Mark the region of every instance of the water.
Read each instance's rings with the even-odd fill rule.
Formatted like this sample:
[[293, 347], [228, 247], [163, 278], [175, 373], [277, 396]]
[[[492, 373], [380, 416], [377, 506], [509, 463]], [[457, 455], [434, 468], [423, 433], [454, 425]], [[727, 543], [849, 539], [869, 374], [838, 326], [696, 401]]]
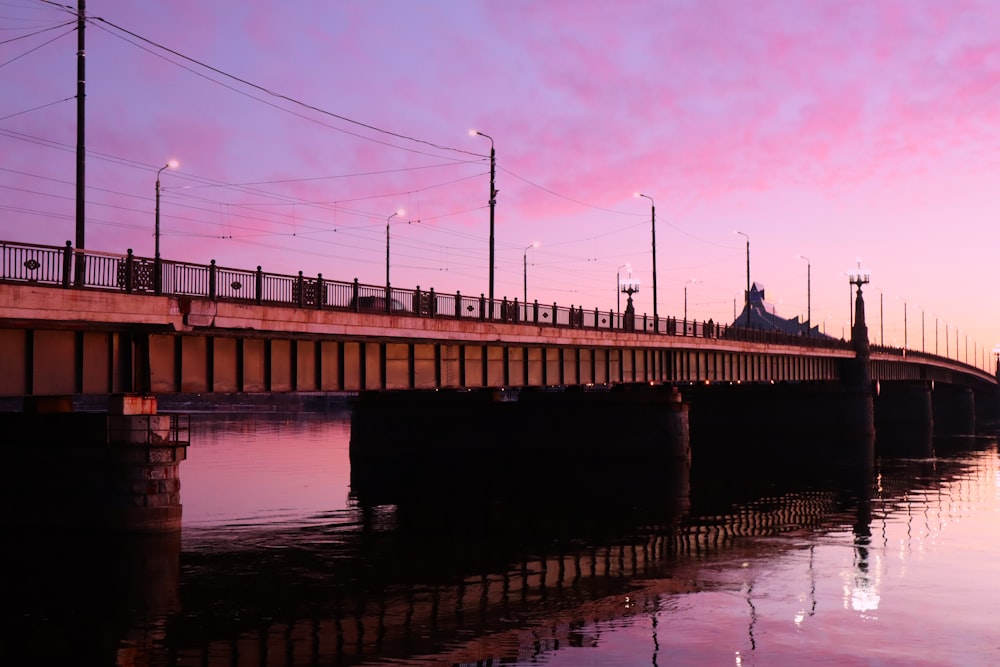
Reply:
[[725, 665], [1000, 665], [1000, 627], [992, 614], [999, 598], [1000, 470], [995, 439], [938, 443], [933, 459], [878, 459], [871, 484], [860, 483], [850, 470], [781, 470], [765, 463], [729, 468], [723, 460], [696, 462], [684, 488], [674, 470], [652, 484], [659, 471], [584, 470], [516, 461], [497, 476], [484, 469], [462, 475], [404, 474], [382, 488], [351, 479], [349, 412], [325, 415], [194, 415], [188, 460], [181, 465], [184, 527], [180, 537], [128, 540], [46, 534], [19, 537], [7, 546], [15, 561], [7, 567], [2, 664], [211, 665], [548, 665], [552, 666]]

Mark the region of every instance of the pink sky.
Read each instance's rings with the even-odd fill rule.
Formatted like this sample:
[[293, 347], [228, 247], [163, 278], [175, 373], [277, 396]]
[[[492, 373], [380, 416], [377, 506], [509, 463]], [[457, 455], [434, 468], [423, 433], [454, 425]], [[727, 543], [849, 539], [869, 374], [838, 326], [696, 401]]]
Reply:
[[[387, 217], [403, 208], [390, 227], [392, 285], [477, 295], [488, 291], [489, 140], [467, 135], [471, 127], [493, 136], [497, 151], [495, 295], [521, 298], [526, 251], [529, 300], [607, 309], [616, 307], [615, 275], [628, 263], [642, 285], [636, 308], [652, 313], [651, 202], [631, 196], [639, 190], [655, 198], [659, 313], [681, 317], [687, 285], [689, 318], [730, 321], [745, 284], [745, 233], [751, 239], [751, 272], [783, 317], [806, 316], [809, 257], [813, 321], [839, 337], [850, 317], [847, 272], [861, 262], [873, 279], [866, 291], [871, 339], [902, 346], [906, 303], [908, 347], [925, 348], [944, 353], [945, 333], [978, 360], [1000, 342], [1000, 317], [992, 291], [998, 281], [1000, 195], [1000, 2], [970, 0], [545, 2], [456, 0], [233, 3], [90, 0], [87, 4], [87, 247], [152, 256], [155, 171], [174, 158], [181, 168], [162, 173], [161, 252], [164, 258], [227, 266], [383, 284]], [[35, 0], [7, 0], [0, 16], [0, 239], [57, 245], [75, 239], [76, 43], [73, 12]]]

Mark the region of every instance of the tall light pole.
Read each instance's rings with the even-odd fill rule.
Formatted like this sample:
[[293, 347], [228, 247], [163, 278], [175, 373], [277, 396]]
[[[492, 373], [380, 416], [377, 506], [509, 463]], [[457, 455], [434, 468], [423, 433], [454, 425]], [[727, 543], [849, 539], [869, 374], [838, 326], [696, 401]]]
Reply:
[[524, 248], [524, 300], [523, 302], [526, 306], [527, 302], [527, 251], [530, 249], [539, 247], [539, 242], [535, 241], [529, 245]]
[[628, 263], [618, 266], [616, 272], [616, 308], [617, 308], [616, 312], [621, 313], [620, 303], [621, 285], [620, 270], [623, 268], [627, 268], [630, 275], [631, 271], [630, 265]]
[[907, 312], [907, 302], [900, 297], [903, 302], [904, 308], [904, 343], [903, 348], [908, 350], [908, 335]]
[[685, 328], [688, 317], [688, 310], [687, 306], [688, 302], [687, 295], [687, 285], [689, 284], [698, 282], [697, 279], [690, 279], [685, 282], [684, 289], [684, 316]]
[[158, 295], [162, 292], [161, 275], [160, 242], [160, 194], [161, 190], [160, 175], [165, 169], [176, 169], [179, 165], [178, 160], [169, 160], [166, 164], [157, 171], [155, 186], [155, 216], [154, 239], [154, 292]]
[[635, 191], [634, 197], [641, 197], [649, 199], [651, 203], [651, 220], [652, 242], [652, 272], [653, 294], [653, 311], [654, 323], [658, 318], [657, 295], [656, 247], [655, 224], [655, 203], [652, 197]]
[[744, 236], [746, 240], [746, 279], [745, 302], [745, 307], [747, 314], [747, 327], [750, 327], [749, 308], [750, 278], [750, 241], [749, 237], [746, 233], [739, 231], [735, 231], [736, 234]]
[[390, 289], [390, 223], [393, 218], [406, 212], [402, 209], [399, 209], [388, 216], [386, 224], [386, 279], [385, 283], [387, 308], [389, 307]]
[[489, 291], [490, 311], [492, 315], [492, 304], [494, 297], [494, 237], [496, 197], [498, 192], [495, 187], [496, 155], [494, 141], [492, 137], [478, 130], [472, 129], [469, 132], [470, 136], [481, 136], [489, 139], [491, 145], [490, 156], [490, 191], [489, 196], [490, 218], [489, 243]]
[[807, 330], [806, 328], [807, 336], [811, 331], [811, 262], [809, 258], [802, 255], [798, 256], [807, 262]]

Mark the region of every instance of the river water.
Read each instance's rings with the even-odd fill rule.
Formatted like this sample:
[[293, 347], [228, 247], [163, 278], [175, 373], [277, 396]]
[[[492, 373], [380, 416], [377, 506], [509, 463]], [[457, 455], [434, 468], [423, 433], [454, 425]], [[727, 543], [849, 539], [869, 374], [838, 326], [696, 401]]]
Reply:
[[60, 534], [19, 535], [6, 546], [15, 561], [6, 568], [3, 664], [216, 665], [445, 665], [657, 666], [698, 665], [1000, 665], [1000, 542], [1000, 468], [995, 437], [937, 442], [930, 458], [877, 458], [874, 470], [807, 469], [698, 460], [698, 442], [691, 470], [589, 470], [523, 461], [505, 467], [408, 478], [404, 470], [380, 486], [378, 471], [351, 471], [349, 409], [321, 414], [194, 414], [188, 459], [181, 465], [184, 528], [178, 537], [121, 540]]

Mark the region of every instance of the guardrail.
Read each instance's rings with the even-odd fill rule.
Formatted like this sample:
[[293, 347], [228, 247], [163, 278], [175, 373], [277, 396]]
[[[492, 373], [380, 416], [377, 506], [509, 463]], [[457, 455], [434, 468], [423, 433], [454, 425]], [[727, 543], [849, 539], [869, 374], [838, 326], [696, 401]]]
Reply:
[[[253, 270], [217, 266], [214, 259], [207, 265], [136, 256], [130, 248], [125, 255], [74, 249], [69, 240], [64, 247], [0, 241], [0, 281], [66, 288], [108, 290], [134, 294], [198, 297], [213, 300], [320, 309], [333, 309], [438, 318], [469, 319], [531, 325], [633, 332], [661, 335], [712, 338], [764, 343], [802, 345], [835, 349], [849, 348], [849, 342], [825, 337], [815, 337], [726, 325], [710, 321], [697, 322], [669, 317], [663, 318], [571, 306], [490, 299], [421, 289], [404, 289], [325, 279], [321, 273], [314, 277], [267, 273], [259, 266]], [[75, 281], [75, 276], [82, 276], [82, 284]]]

